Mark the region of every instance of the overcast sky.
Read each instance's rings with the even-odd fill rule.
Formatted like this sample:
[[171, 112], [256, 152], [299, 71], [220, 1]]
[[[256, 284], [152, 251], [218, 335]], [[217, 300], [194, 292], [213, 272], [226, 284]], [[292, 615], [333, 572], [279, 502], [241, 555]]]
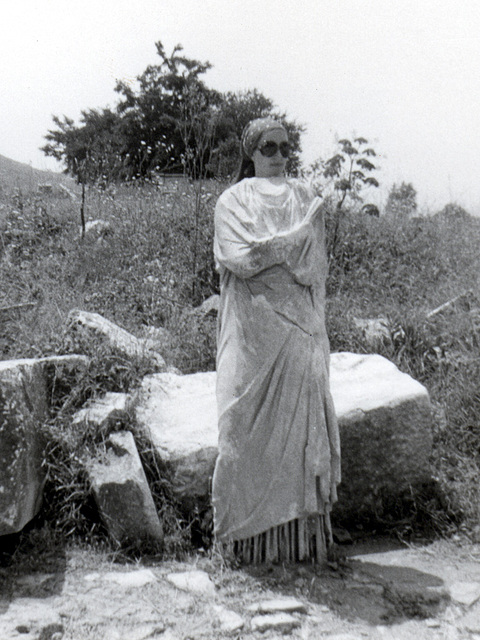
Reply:
[[132, 82], [150, 64], [159, 62], [154, 43], [161, 39], [168, 53], [180, 42], [186, 55], [214, 65], [204, 78], [208, 85], [223, 91], [256, 88], [272, 100], [293, 119], [307, 126], [303, 142], [305, 164], [332, 151], [336, 137], [365, 136], [377, 151], [383, 198], [393, 182], [411, 182], [417, 190], [421, 208], [437, 209], [454, 200], [480, 215], [480, 4], [479, 0], [216, 0], [9, 0], [0, 7], [0, 154], [42, 169], [55, 166], [38, 150], [55, 114], [78, 118], [82, 109], [114, 106], [118, 97], [113, 90], [116, 78]]

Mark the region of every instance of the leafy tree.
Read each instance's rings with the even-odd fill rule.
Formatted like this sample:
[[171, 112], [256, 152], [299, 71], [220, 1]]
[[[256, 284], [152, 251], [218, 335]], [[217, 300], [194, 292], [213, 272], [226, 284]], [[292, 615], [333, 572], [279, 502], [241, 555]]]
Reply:
[[75, 177], [78, 183], [82, 185], [82, 194], [80, 210], [80, 216], [83, 236], [85, 232], [85, 211], [86, 185], [100, 182], [105, 185], [113, 178], [118, 177], [123, 172], [122, 145], [119, 115], [106, 108], [101, 111], [92, 109], [88, 111], [83, 111], [80, 118], [81, 126], [75, 126], [73, 121], [65, 116], [62, 119], [54, 115], [53, 120], [57, 128], [49, 131], [45, 137], [47, 144], [40, 149], [48, 156], [54, 157], [65, 164], [65, 172]]
[[106, 182], [120, 172], [122, 165], [121, 153], [122, 145], [120, 122], [120, 117], [109, 109], [97, 110], [82, 111], [80, 122], [80, 126], [75, 126], [74, 121], [64, 115], [62, 119], [53, 115], [54, 124], [59, 128], [50, 130], [45, 137], [47, 143], [40, 149], [48, 156], [54, 157], [65, 164], [66, 172], [74, 176], [79, 183], [91, 183], [102, 177]]
[[396, 219], [409, 217], [415, 213], [417, 209], [417, 192], [411, 183], [402, 182], [400, 186], [394, 184], [390, 190], [385, 208], [386, 215]]
[[185, 142], [182, 129], [186, 114], [194, 108], [187, 104], [194, 99], [202, 109], [207, 111], [221, 103], [221, 94], [207, 87], [200, 78], [212, 66], [207, 62], [203, 63], [181, 55], [182, 47], [178, 44], [168, 57], [160, 40], [156, 45], [157, 54], [161, 59], [161, 64], [148, 66], [144, 72], [137, 78], [137, 89], [124, 82], [118, 82], [115, 89], [122, 96], [116, 110], [122, 117], [125, 145], [125, 156], [131, 175], [143, 177], [154, 171], [181, 171], [184, 166]]
[[237, 168], [240, 160], [240, 141], [243, 129], [250, 120], [270, 115], [274, 107], [273, 102], [261, 94], [257, 89], [244, 92], [228, 92], [224, 93], [217, 126], [217, 137], [210, 164], [210, 169], [214, 175], [225, 177], [233, 175]]
[[105, 109], [101, 111], [91, 110], [82, 112], [78, 127], [71, 118], [54, 116], [53, 121], [56, 126], [45, 135], [47, 143], [42, 149], [46, 155], [52, 156], [64, 163], [66, 172], [76, 177], [80, 183], [85, 184], [112, 179], [121, 180], [147, 176], [153, 171], [182, 171], [185, 147], [180, 124], [186, 111], [185, 102], [193, 95], [206, 108], [221, 102], [221, 94], [206, 87], [199, 78], [211, 65], [181, 56], [182, 49], [179, 45], [174, 48], [171, 56], [167, 56], [160, 41], [155, 45], [162, 63], [150, 66], [137, 78], [137, 86], [133, 87], [124, 82], [117, 82], [115, 89], [121, 96], [115, 110]]
[[71, 119], [54, 116], [53, 121], [57, 128], [49, 131], [42, 151], [64, 162], [67, 172], [75, 176], [83, 184], [120, 179], [145, 178], [156, 172], [173, 172], [184, 171], [191, 177], [210, 175], [230, 176], [238, 164], [241, 133], [247, 122], [254, 118], [273, 115], [283, 122], [291, 138], [293, 153], [286, 170], [294, 174], [300, 169], [300, 136], [304, 128], [288, 120], [286, 115], [275, 111], [273, 102], [256, 90], [222, 94], [206, 86], [201, 76], [212, 67], [209, 63], [191, 59], [183, 55], [181, 46], [177, 45], [168, 56], [160, 40], [156, 45], [156, 51], [161, 60], [159, 64], [148, 66], [133, 86], [120, 80], [114, 87], [120, 98], [115, 110], [105, 109], [101, 111], [91, 110], [83, 112], [78, 127]]
[[457, 222], [462, 222], [468, 220], [472, 216], [462, 206], [457, 203], [453, 202], [445, 205], [443, 209], [435, 214], [435, 218], [436, 217], [442, 218], [449, 221]]

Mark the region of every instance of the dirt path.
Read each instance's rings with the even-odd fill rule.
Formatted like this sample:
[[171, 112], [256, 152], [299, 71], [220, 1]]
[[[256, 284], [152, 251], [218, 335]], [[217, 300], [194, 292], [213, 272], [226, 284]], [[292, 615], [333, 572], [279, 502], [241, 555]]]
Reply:
[[480, 546], [458, 546], [451, 542], [437, 542], [430, 546], [387, 550], [378, 541], [349, 549], [345, 563], [319, 571], [309, 566], [229, 569], [217, 558], [195, 557], [186, 562], [122, 563], [108, 561], [104, 555], [92, 551], [72, 550], [59, 553], [43, 573], [21, 573], [12, 568], [3, 572], [2, 591], [0, 599], [0, 640], [22, 639], [27, 640], [145, 640], [149, 638], [164, 640], [211, 639], [231, 637], [244, 639], [289, 637], [299, 639], [355, 640], [359, 638], [409, 640], [480, 638]]

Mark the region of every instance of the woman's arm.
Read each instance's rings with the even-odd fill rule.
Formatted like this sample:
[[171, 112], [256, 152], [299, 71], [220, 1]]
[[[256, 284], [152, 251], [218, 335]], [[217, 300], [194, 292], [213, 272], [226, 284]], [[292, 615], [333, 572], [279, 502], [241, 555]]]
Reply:
[[310, 223], [306, 220], [291, 230], [279, 233], [266, 238], [256, 239], [249, 228], [249, 224], [242, 220], [221, 201], [218, 201], [215, 213], [215, 240], [214, 245], [215, 257], [220, 264], [240, 277], [245, 278], [252, 277], [264, 270], [275, 265], [293, 263], [307, 251], [313, 240], [312, 236], [313, 230]]

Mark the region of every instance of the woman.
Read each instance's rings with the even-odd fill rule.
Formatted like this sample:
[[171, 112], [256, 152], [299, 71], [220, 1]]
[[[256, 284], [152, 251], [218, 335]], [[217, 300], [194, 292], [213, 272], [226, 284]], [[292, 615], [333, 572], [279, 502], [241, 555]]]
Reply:
[[287, 132], [277, 120], [266, 118], [252, 121], [245, 129], [242, 139], [242, 162], [237, 182], [222, 194], [216, 205], [214, 250], [221, 281], [221, 300], [219, 314], [217, 367], [217, 397], [219, 413], [219, 452], [213, 480], [214, 525], [216, 540], [229, 546], [244, 562], [324, 560], [331, 540], [329, 512], [336, 497], [336, 486], [340, 479], [340, 461], [338, 429], [329, 388], [328, 366], [329, 348], [324, 319], [324, 293], [327, 263], [324, 245], [324, 227], [319, 200], [309, 187], [284, 175], [289, 149]]

